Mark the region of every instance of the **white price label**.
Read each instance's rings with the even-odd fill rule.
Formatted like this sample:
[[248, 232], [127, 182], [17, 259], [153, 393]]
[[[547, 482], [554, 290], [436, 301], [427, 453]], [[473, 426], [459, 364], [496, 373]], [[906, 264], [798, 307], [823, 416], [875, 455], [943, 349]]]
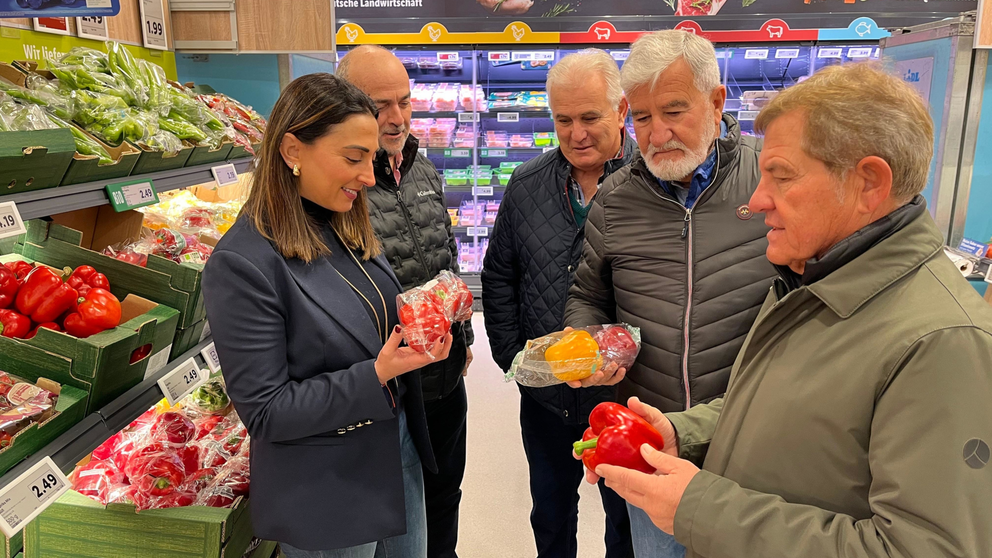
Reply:
[[216, 374], [221, 368], [221, 364], [214, 343], [212, 342], [200, 351], [212, 374]]
[[47, 456], [0, 491], [0, 525], [0, 529], [6, 537], [11, 538], [27, 524], [41, 513], [70, 487], [64, 474], [56, 466], [50, 457]]
[[509, 51], [492, 51], [488, 53], [488, 60], [492, 62], [504, 62], [511, 61], [511, 56]]
[[124, 196], [127, 205], [134, 206], [139, 206], [147, 203], [155, 199], [155, 191], [150, 182], [142, 182], [144, 183], [131, 184], [121, 187], [121, 191]]
[[471, 157], [471, 151], [468, 149], [453, 149], [448, 151], [450, 152], [446, 155], [449, 157], [456, 158], [466, 158]]
[[513, 62], [522, 61], [553, 61], [555, 57], [555, 51], [522, 51], [520, 52], [512, 52], [511, 58]]
[[0, 238], [4, 238], [25, 233], [25, 226], [17, 208], [15, 202], [5, 202], [0, 204]]
[[501, 122], [506, 122], [510, 123], [515, 122], [519, 122], [520, 117], [519, 113], [515, 112], [502, 112], [497, 114], [497, 121], [503, 123]]
[[861, 48], [849, 48], [847, 53], [848, 58], [867, 58], [871, 57], [874, 49], [871, 47], [865, 47]]
[[418, 151], [422, 156], [427, 157], [428, 155], [428, 149], [426, 148], [418, 148]]
[[86, 8], [112, 8], [112, 0], [86, 0]]
[[140, 5], [140, 9], [142, 21], [142, 31], [145, 48], [161, 50], [168, 50], [168, 43], [166, 33], [163, 0], [141, 0]]
[[458, 123], [470, 123], [474, 121], [478, 123], [480, 114], [476, 113], [467, 112], [458, 113]]
[[624, 50], [622, 51], [611, 51], [610, 53], [612, 57], [615, 61], [624, 61], [628, 59], [630, 51], [628, 50]]
[[745, 52], [745, 59], [753, 59], [764, 60], [768, 58], [769, 49], [747, 49]]
[[467, 227], [466, 234], [471, 236], [488, 237], [488, 228], [483, 226], [484, 227]]
[[211, 330], [210, 325], [208, 321], [206, 321], [198, 342], [202, 342], [206, 339], [211, 335]]
[[75, 17], [78, 36], [81, 38], [86, 38], [96, 40], [104, 40], [108, 39], [107, 18], [100, 16], [90, 16], [86, 17]]
[[230, 164], [212, 167], [211, 170], [218, 187], [228, 186], [239, 182], [239, 177], [234, 164]]
[[776, 59], [794, 59], [799, 57], [800, 53], [800, 49], [796, 48], [786, 49], [778, 48], [780, 49], [776, 49]]
[[493, 196], [494, 192], [493, 187], [489, 186], [483, 187], [485, 186], [478, 186], [473, 188], [474, 195], [479, 196]]
[[449, 62], [457, 62], [461, 59], [458, 52], [437, 52], [437, 61], [442, 62], [446, 61]]
[[209, 379], [209, 373], [200, 369], [194, 358], [189, 358], [157, 381], [171, 407], [187, 396]]
[[756, 119], [760, 111], [745, 111], [743, 110], [738, 112], [738, 117], [736, 118], [740, 121], [752, 121]]
[[172, 344], [171, 344], [156, 353], [149, 359], [145, 374], [143, 379], [148, 379], [167, 365], [172, 351]]
[[820, 48], [817, 57], [822, 59], [827, 58], [841, 58], [843, 50], [842, 48]]
[[484, 151], [483, 156], [486, 157], [498, 158], [502, 158], [507, 156], [507, 151], [504, 149], [488, 149]]

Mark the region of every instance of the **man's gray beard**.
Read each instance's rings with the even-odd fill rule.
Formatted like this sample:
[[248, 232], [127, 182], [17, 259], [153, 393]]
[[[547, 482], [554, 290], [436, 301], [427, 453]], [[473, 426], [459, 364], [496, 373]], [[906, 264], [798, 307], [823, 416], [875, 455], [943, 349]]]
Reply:
[[385, 151], [388, 156], [393, 157], [402, 152], [409, 138], [410, 134], [407, 130], [404, 134], [399, 142], [399, 148], [386, 147], [384, 144], [380, 143], [380, 147]]
[[644, 157], [646, 165], [651, 173], [660, 180], [667, 181], [679, 181], [693, 174], [698, 167], [703, 164], [709, 155], [712, 144], [711, 139], [715, 134], [714, 126], [709, 126], [700, 137], [699, 148], [695, 150], [689, 150], [683, 143], [673, 139], [662, 146], [661, 151], [680, 149], [684, 154], [682, 158], [674, 161], [663, 161], [655, 164], [653, 155], [658, 152], [653, 145], [649, 147], [648, 153]]

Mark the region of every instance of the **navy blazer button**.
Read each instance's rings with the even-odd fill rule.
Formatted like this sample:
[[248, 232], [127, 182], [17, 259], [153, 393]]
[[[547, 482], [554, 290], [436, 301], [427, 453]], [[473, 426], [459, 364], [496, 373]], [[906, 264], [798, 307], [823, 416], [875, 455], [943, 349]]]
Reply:
[[374, 422], [371, 420], [366, 420], [368, 421], [364, 423], [367, 425], [370, 425]]
[[356, 427], [353, 425], [349, 425], [347, 428], [348, 431], [352, 431], [355, 430]]
[[342, 428], [341, 428], [337, 430], [337, 434], [342, 435], [346, 433], [346, 429]]

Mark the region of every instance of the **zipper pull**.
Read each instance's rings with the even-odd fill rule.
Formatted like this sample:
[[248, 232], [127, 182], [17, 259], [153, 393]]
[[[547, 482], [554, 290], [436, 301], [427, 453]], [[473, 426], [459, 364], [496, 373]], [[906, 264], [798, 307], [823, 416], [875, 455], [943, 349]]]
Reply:
[[684, 239], [687, 237], [689, 224], [691, 216], [691, 214], [687, 211], [684, 221], [684, 226], [681, 234], [681, 238]]

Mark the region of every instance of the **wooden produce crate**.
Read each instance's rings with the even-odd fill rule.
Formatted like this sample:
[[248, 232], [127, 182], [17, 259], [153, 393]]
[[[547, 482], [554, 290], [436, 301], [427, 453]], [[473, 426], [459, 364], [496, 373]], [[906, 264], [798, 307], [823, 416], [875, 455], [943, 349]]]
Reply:
[[55, 187], [60, 184], [76, 152], [75, 142], [69, 129], [49, 129], [21, 132], [0, 132], [0, 196]]

